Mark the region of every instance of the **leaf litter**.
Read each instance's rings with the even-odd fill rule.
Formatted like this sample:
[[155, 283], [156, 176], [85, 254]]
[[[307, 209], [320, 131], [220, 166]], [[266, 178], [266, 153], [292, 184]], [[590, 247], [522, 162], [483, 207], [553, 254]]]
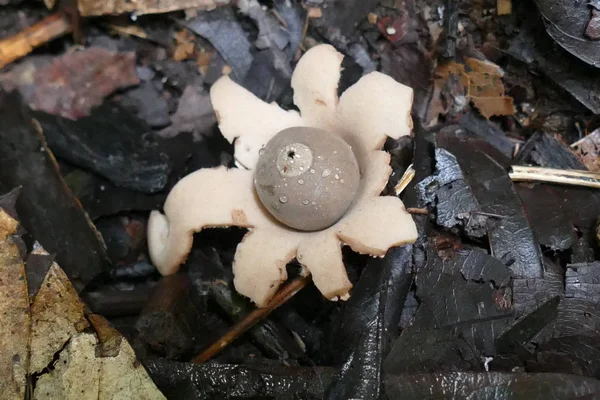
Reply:
[[[23, 111], [5, 106], [4, 113], [13, 123], [0, 129], [0, 149], [6, 154], [0, 186], [6, 192], [21, 185], [19, 203], [22, 224], [1, 243], [11, 243], [2, 256], [3, 283], [20, 309], [6, 305], [20, 322], [18, 335], [32, 335], [38, 353], [17, 344], [5, 364], [24, 371], [35, 364], [34, 391], [64, 398], [84, 385], [95, 393], [133, 383], [151, 396], [198, 398], [291, 397], [328, 398], [366, 396], [421, 398], [426, 394], [483, 397], [483, 392], [502, 398], [507, 390], [559, 399], [597, 393], [600, 368], [591, 349], [598, 347], [597, 233], [600, 200], [593, 189], [546, 183], [510, 181], [512, 166], [539, 166], [570, 170], [593, 170], [598, 157], [595, 83], [593, 62], [594, 4], [564, 5], [572, 15], [547, 14], [552, 1], [538, 1], [538, 9], [516, 2], [402, 2], [391, 0], [348, 6], [334, 0], [246, 1], [205, 10], [198, 2], [123, 3], [115, 0], [102, 5], [86, 0], [84, 14], [129, 11], [128, 29], [107, 32], [90, 20], [89, 42], [101, 46], [78, 50], [47, 46], [1, 72], [2, 88], [21, 92]], [[157, 276], [145, 253], [143, 228], [146, 212], [161, 207], [165, 195], [180, 178], [203, 166], [232, 165], [232, 148], [215, 133], [216, 119], [207, 93], [215, 79], [226, 73], [263, 100], [294, 108], [289, 79], [299, 55], [319, 42], [329, 42], [345, 55], [340, 92], [366, 73], [379, 69], [415, 89], [414, 134], [404, 143], [388, 143], [385, 148], [394, 149], [393, 182], [411, 165], [417, 176], [400, 194], [418, 222], [420, 237], [415, 246], [393, 249], [382, 259], [370, 260], [347, 251], [343, 257], [355, 289], [348, 302], [324, 303], [311, 285], [215, 354], [209, 364], [190, 362], [253, 313], [254, 309], [232, 290], [230, 271], [235, 246], [242, 232], [231, 230], [204, 232], [182, 273], [194, 282], [185, 290]], [[28, 382], [20, 377], [4, 381], [6, 393], [22, 393]], [[109, 323], [79, 300], [80, 293], [94, 307], [110, 306]], [[47, 317], [59, 313], [60, 330], [30, 311], [34, 308]], [[191, 3], [197, 8], [171, 15], [166, 12]], [[0, 29], [9, 36], [19, 30], [7, 28], [0, 13]], [[570, 26], [562, 25], [578, 12], [586, 15]], [[3, 205], [4, 213], [17, 222], [16, 214]], [[150, 320], [142, 336], [135, 327]], [[106, 16], [110, 26], [124, 21]], [[15, 229], [3, 222], [1, 232]], [[85, 62], [93, 68], [75, 68]]]

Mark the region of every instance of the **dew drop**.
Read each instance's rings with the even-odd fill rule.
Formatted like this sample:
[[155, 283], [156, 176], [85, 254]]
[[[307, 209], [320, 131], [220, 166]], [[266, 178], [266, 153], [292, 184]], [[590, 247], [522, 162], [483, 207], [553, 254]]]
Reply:
[[337, 154], [338, 153], [337, 150], [333, 152], [333, 154]]
[[284, 204], [287, 203], [288, 199], [286, 196], [281, 196], [280, 198], [279, 196], [279, 201]]
[[316, 172], [315, 169], [310, 169], [310, 173], [314, 174]]
[[259, 156], [262, 156], [264, 154], [265, 150], [266, 149], [262, 148], [259, 150]]
[[335, 174], [334, 177], [337, 181], [338, 180], [340, 179], [340, 176], [337, 174]]
[[317, 204], [316, 201], [312, 201], [311, 203], [312, 205], [316, 205]]
[[286, 187], [288, 187], [288, 184], [286, 183], [283, 185]]
[[300, 168], [299, 166], [300, 171], [303, 171], [304, 169], [305, 168], [301, 166]]
[[298, 182], [298, 184], [303, 185], [304, 184], [304, 180], [303, 179], [299, 179]]
[[305, 205], [308, 205], [309, 203], [309, 201], [308, 200], [304, 200], [302, 203]]
[[326, 170], [323, 170], [322, 175], [322, 177], [326, 177], [330, 175], [331, 173], [332, 172], [328, 169], [324, 169]]

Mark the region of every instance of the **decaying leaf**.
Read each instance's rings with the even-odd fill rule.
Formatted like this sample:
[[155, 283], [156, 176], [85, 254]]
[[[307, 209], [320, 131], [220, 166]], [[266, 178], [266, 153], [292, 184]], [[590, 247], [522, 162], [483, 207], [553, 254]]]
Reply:
[[[19, 222], [0, 207], [0, 312], [2, 316], [0, 327], [0, 389], [4, 399], [165, 399], [136, 358], [134, 351], [126, 340], [101, 316], [90, 314], [72, 286], [67, 276], [57, 263], [52, 263], [30, 304], [27, 285], [28, 281], [22, 255], [14, 242]], [[38, 245], [30, 255], [49, 255]], [[26, 398], [27, 379], [31, 380], [31, 396]]]
[[588, 169], [593, 172], [600, 172], [600, 129], [596, 129], [596, 130], [580, 140], [571, 145], [572, 148], [581, 159]]
[[194, 39], [194, 35], [187, 29], [183, 29], [175, 34], [176, 46], [173, 53], [173, 59], [176, 61], [180, 61], [185, 60], [193, 56], [195, 51]]
[[[53, 263], [50, 267], [40, 288], [31, 305], [30, 310], [32, 315], [31, 336], [31, 356], [30, 373], [39, 373], [51, 363], [56, 352], [60, 351], [76, 333], [88, 328], [89, 324], [84, 315], [85, 306], [79, 299], [77, 294], [71, 285], [67, 276], [57, 263]], [[35, 254], [44, 254], [44, 250], [37, 250]]]
[[25, 395], [27, 367], [29, 363], [28, 342], [24, 338], [29, 338], [30, 328], [30, 316], [28, 310], [29, 305], [24, 264], [20, 256], [18, 248], [11, 238], [16, 231], [18, 225], [17, 221], [8, 215], [4, 210], [0, 207], [0, 291], [2, 295], [0, 299], [0, 313], [2, 320], [0, 327], [0, 391], [4, 399], [23, 399]]
[[108, 95], [119, 89], [139, 84], [140, 80], [137, 75], [135, 67], [135, 52], [114, 52], [98, 47], [91, 47], [81, 51], [72, 51], [36, 66], [34, 61], [26, 61], [8, 73], [0, 75], [0, 85], [7, 91], [17, 88], [25, 100], [32, 109], [73, 119], [89, 115], [92, 108], [101, 104]]
[[450, 111], [452, 107], [461, 108], [467, 104], [462, 104], [460, 98], [471, 101], [476, 108], [487, 118], [494, 116], [514, 114], [513, 99], [505, 94], [505, 89], [502, 79], [505, 73], [499, 66], [486, 60], [481, 60], [465, 56], [464, 63], [451, 62], [439, 65], [435, 70], [434, 92], [428, 120], [434, 119], [440, 114], [445, 114]]
[[137, 15], [160, 13], [165, 13], [173, 11], [190, 9], [205, 10], [228, 4], [231, 0], [141, 0], [137, 1], [119, 0], [110, 0], [106, 1], [98, 0], [78, 0], [78, 10], [82, 16], [117, 15], [127, 13], [133, 13]]

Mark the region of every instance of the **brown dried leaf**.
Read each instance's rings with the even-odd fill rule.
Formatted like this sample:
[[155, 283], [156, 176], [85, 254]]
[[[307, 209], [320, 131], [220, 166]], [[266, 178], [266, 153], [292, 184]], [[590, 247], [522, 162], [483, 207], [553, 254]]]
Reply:
[[60, 354], [53, 370], [40, 376], [35, 387], [34, 398], [39, 399], [89, 400], [104, 399], [135, 399], [145, 400], [165, 398], [156, 387], [141, 365], [136, 360], [134, 351], [126, 340], [121, 340], [117, 355], [105, 357], [97, 355], [97, 349], [100, 344], [96, 335], [89, 333], [78, 333], [72, 337]]
[[[125, 339], [100, 316], [91, 315], [86, 319], [86, 308], [63, 272], [55, 262], [51, 267], [31, 307], [32, 319], [32, 330], [30, 374], [42, 372], [36, 384], [33, 397], [37, 399], [110, 399], [114, 398], [131, 399], [165, 399], [137, 360], [133, 350]], [[51, 364], [55, 366], [48, 373], [41, 370]], [[96, 329], [96, 333], [89, 333], [90, 326]], [[37, 253], [45, 253], [42, 249]], [[59, 361], [53, 362], [57, 356]]]
[[514, 111], [513, 98], [509, 96], [502, 96], [500, 97], [483, 97], [471, 98], [474, 104], [480, 111], [482, 115], [489, 119], [491, 117], [495, 115], [513, 115]]
[[60, 351], [58, 359], [51, 371], [40, 376], [35, 384], [34, 399], [58, 399], [71, 400], [80, 399], [84, 400], [98, 399], [100, 384], [100, 372], [102, 368], [102, 360], [95, 357], [95, 349], [98, 342], [95, 334], [81, 333], [69, 338], [67, 345]]
[[26, 378], [29, 361], [29, 354], [28, 349], [30, 330], [29, 304], [24, 264], [16, 245], [9, 236], [15, 233], [18, 225], [17, 221], [11, 218], [4, 210], [0, 208], [0, 313], [2, 320], [0, 327], [0, 391], [3, 399], [24, 399], [26, 389]]
[[176, 45], [173, 55], [173, 59], [176, 61], [182, 61], [190, 58], [194, 55], [195, 49], [194, 39], [195, 39], [194, 35], [187, 29], [184, 29], [176, 33], [175, 37]]
[[450, 78], [454, 78], [459, 86], [463, 88], [466, 96], [481, 113], [488, 119], [495, 115], [514, 115], [513, 98], [505, 95], [505, 89], [502, 79], [504, 73], [500, 67], [486, 60], [465, 57], [465, 64], [451, 62], [437, 66], [435, 73], [434, 90], [430, 107], [428, 120], [433, 120], [440, 114], [448, 113], [451, 104], [444, 104], [443, 98], [455, 99], [456, 93], [444, 96], [444, 90], [449, 90], [446, 86]]
[[173, 11], [190, 9], [203, 10], [209, 10], [219, 6], [227, 5], [232, 0], [140, 0], [136, 1], [122, 0], [78, 0], [78, 9], [82, 16], [118, 15], [126, 13], [132, 13], [139, 15], [158, 13], [165, 13]]
[[[8, 215], [4, 209], [0, 208], [0, 313], [2, 320], [0, 327], [0, 389], [3, 399], [86, 399], [165, 399], [136, 357], [127, 340], [102, 317], [97, 315], [87, 315], [86, 307], [77, 294], [66, 275], [56, 262], [52, 264], [30, 306], [25, 267], [20, 251], [12, 239], [16, 237], [18, 221]], [[35, 385], [31, 394], [27, 397], [27, 377], [35, 375]], [[39, 246], [30, 255], [44, 256], [49, 254]]]
[[576, 153], [590, 171], [600, 173], [600, 129], [597, 129], [582, 139], [572, 144], [571, 146]]
[[[75, 334], [90, 326], [84, 315], [85, 306], [81, 301], [63, 270], [54, 262], [50, 267], [46, 276], [40, 288], [31, 305], [32, 323], [30, 374], [39, 373], [51, 363], [56, 352], [60, 351]], [[45, 250], [36, 250], [36, 254], [45, 254]]]

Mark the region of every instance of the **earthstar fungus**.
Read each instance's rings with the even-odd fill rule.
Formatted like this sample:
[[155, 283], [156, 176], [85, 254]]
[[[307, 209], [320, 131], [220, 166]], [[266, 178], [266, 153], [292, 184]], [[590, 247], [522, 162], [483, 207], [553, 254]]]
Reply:
[[150, 258], [164, 276], [175, 273], [187, 257], [192, 245], [194, 233], [206, 228], [235, 226], [248, 228], [248, 232], [237, 247], [233, 264], [235, 289], [260, 307], [264, 307], [287, 277], [286, 264], [294, 258], [303, 266], [303, 274], [311, 274], [316, 287], [329, 300], [347, 299], [351, 288], [342, 259], [341, 247], [346, 243], [356, 252], [383, 257], [389, 248], [413, 242], [418, 238], [414, 221], [397, 196], [380, 196], [391, 174], [390, 155], [382, 149], [387, 137], [396, 138], [411, 134], [413, 90], [382, 73], [374, 72], [365, 75], [338, 98], [338, 87], [343, 56], [331, 46], [326, 44], [313, 47], [304, 54], [295, 68], [291, 83], [294, 93], [294, 102], [301, 112], [283, 110], [277, 104], [264, 102], [226, 76], [221, 77], [211, 88], [210, 96], [222, 134], [234, 147], [237, 168], [228, 169], [223, 166], [198, 170], [185, 177], [174, 186], [164, 205], [164, 213], [151, 211], [148, 228]]

